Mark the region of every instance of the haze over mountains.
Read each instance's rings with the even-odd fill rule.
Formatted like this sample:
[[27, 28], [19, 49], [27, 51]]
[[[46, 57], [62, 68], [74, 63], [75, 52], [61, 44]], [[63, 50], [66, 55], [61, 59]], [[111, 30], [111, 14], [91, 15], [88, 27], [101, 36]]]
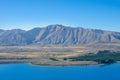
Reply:
[[61, 25], [55, 24], [57, 25], [49, 25], [43, 28], [35, 28], [28, 31], [23, 30], [19, 29], [7, 30], [0, 30], [0, 44], [1, 46], [5, 45], [3, 46], [25, 45], [82, 45], [99, 42], [112, 43], [119, 43], [120, 41], [120, 33], [118, 32], [107, 31], [94, 29], [86, 29], [79, 27], [75, 28]]

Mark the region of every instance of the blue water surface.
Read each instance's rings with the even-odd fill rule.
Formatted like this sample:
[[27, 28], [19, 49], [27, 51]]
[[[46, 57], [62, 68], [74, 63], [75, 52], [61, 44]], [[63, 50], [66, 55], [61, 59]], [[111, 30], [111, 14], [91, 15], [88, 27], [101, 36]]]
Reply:
[[27, 64], [23, 63], [25, 64], [0, 64], [0, 80], [120, 80], [120, 63], [117, 63], [109, 65], [100, 65], [84, 66], [38, 66]]

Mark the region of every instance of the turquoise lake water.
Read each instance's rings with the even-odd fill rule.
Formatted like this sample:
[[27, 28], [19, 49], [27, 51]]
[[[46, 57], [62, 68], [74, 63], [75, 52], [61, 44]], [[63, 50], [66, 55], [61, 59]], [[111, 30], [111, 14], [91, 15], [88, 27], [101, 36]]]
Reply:
[[114, 63], [116, 64], [105, 65], [101, 65], [85, 66], [36, 66], [28, 64], [0, 64], [0, 80], [120, 80], [120, 63]]

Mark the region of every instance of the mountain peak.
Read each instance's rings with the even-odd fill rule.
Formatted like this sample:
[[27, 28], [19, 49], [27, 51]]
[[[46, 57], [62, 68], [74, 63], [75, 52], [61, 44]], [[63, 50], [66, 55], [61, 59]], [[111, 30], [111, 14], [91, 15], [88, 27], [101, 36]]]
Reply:
[[46, 26], [50, 28], [52, 27], [53, 28], [61, 28], [66, 27], [66, 26], [58, 24], [53, 24], [51, 25]]
[[0, 35], [0, 45], [24, 45], [22, 44], [26, 45], [30, 44], [45, 45], [81, 45], [81, 44], [83, 45], [92, 43], [97, 42], [108, 42], [106, 43], [119, 42], [120, 44], [120, 34], [118, 31], [116, 34], [116, 32], [100, 30], [96, 29], [86, 29], [79, 27], [74, 27], [64, 26], [59, 24], [56, 24], [52, 25], [48, 25], [47, 27], [41, 28], [35, 28], [28, 31], [25, 31], [20, 29], [6, 30], [2, 32], [1, 30]]

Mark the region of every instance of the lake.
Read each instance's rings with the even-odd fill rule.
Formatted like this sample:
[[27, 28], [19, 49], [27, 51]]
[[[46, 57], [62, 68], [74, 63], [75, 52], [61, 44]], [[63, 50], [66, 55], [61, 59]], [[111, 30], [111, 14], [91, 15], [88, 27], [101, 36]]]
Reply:
[[120, 63], [118, 63], [107, 65], [100, 65], [84, 66], [38, 66], [27, 64], [23, 63], [25, 64], [0, 64], [0, 80], [120, 80]]

